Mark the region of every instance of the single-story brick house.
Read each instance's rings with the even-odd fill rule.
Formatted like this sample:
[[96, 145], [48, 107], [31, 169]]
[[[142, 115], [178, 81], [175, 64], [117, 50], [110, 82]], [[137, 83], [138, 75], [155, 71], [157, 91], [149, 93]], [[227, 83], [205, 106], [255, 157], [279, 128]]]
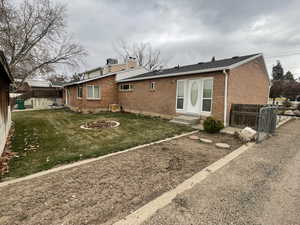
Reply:
[[11, 125], [11, 112], [9, 98], [9, 89], [10, 85], [13, 81], [13, 79], [11, 75], [10, 74], [9, 69], [4, 54], [1, 50], [0, 53], [0, 157], [4, 149], [6, 141]]
[[[230, 118], [230, 109], [232, 104], [267, 104], [269, 93], [269, 78], [264, 59], [262, 54], [252, 54], [254, 55], [239, 56], [218, 60], [214, 59], [208, 62], [202, 62], [195, 64], [148, 72], [122, 79], [116, 80], [113, 76], [108, 76], [102, 79], [102, 84], [104, 88], [99, 96], [106, 97], [97, 101], [103, 101], [106, 105], [113, 102], [118, 104], [122, 107], [124, 111], [159, 116], [167, 118], [172, 118], [178, 115], [191, 115], [204, 118], [208, 116], [212, 116], [223, 121], [227, 126]], [[89, 108], [97, 105], [97, 102], [90, 102], [82, 107]]]

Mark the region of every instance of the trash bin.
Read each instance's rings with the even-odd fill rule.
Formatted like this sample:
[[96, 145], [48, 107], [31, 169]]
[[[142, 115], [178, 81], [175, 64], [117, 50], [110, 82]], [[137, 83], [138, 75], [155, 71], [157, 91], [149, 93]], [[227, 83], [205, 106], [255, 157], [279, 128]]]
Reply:
[[22, 99], [17, 99], [16, 102], [18, 111], [19, 110], [24, 110], [25, 109], [24, 100]]

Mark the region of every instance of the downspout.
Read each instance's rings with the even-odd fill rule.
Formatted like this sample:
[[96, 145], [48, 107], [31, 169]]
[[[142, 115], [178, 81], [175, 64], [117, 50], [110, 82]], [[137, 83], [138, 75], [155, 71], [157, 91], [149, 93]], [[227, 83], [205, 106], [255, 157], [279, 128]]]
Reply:
[[227, 105], [228, 99], [228, 74], [226, 70], [223, 70], [223, 72], [225, 76], [225, 83], [224, 98], [224, 125], [226, 128], [227, 124], [227, 107], [228, 103]]

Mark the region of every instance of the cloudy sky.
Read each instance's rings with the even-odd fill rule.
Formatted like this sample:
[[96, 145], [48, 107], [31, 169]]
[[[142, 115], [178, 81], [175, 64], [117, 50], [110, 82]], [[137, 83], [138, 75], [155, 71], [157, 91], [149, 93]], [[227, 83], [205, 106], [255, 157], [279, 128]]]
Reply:
[[188, 1], [176, 0], [74, 0], [56, 0], [68, 4], [68, 29], [73, 35], [89, 52], [84, 69], [88, 69], [103, 65], [107, 57], [117, 57], [114, 47], [119, 40], [123, 40], [129, 43], [140, 42], [150, 42], [154, 48], [160, 49], [162, 55], [168, 62], [168, 66], [190, 64], [210, 60], [213, 55], [217, 58], [229, 57], [260, 52], [263, 52], [270, 72], [273, 64], [279, 59], [286, 70], [290, 70], [300, 78], [300, 0], [253, 0], [249, 1], [233, 0], [192, 0]]

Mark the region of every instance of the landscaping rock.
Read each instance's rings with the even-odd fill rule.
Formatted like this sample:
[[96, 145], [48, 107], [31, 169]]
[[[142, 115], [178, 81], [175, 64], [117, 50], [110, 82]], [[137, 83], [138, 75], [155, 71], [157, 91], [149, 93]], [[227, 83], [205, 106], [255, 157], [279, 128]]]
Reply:
[[213, 142], [213, 141], [208, 139], [200, 138], [200, 142], [202, 142], [208, 144], [212, 144]]
[[287, 115], [294, 115], [294, 112], [291, 110], [287, 110], [287, 112], [286, 110], [284, 114]]
[[224, 143], [216, 143], [216, 147], [218, 148], [225, 149], [229, 149], [232, 147], [228, 144]]
[[253, 129], [249, 127], [244, 128], [240, 133], [239, 131], [239, 135], [240, 139], [246, 142], [248, 142], [254, 140], [255, 140], [257, 132]]
[[300, 116], [300, 111], [299, 110], [295, 110], [294, 113], [296, 116]]
[[193, 135], [188, 137], [192, 140], [199, 140], [201, 138], [197, 137], [199, 136]]

